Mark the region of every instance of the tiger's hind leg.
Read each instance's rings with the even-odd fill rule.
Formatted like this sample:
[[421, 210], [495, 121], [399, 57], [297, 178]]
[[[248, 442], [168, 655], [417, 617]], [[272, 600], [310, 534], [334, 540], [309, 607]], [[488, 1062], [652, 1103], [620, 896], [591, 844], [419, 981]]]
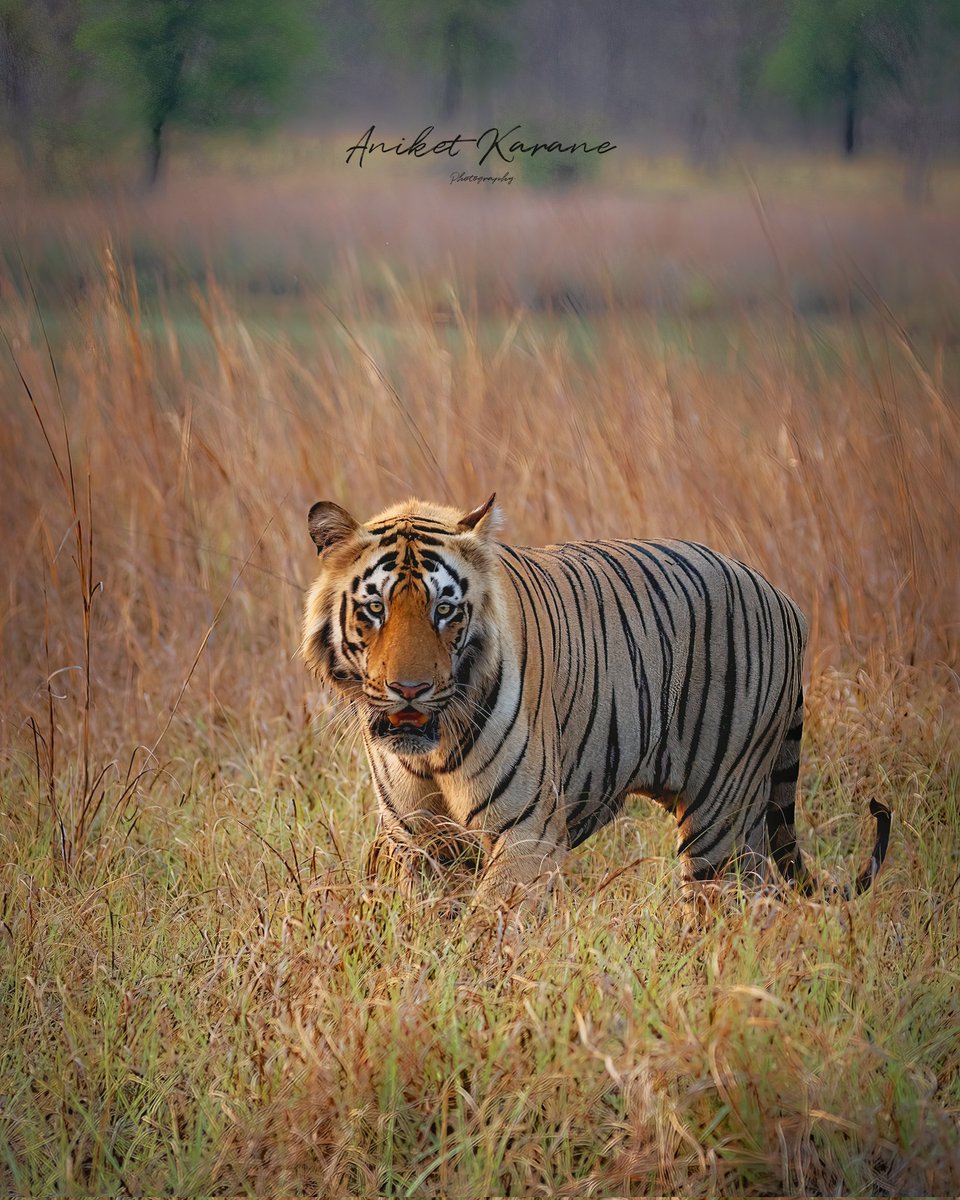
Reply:
[[770, 798], [766, 808], [766, 829], [770, 851], [778, 870], [786, 882], [794, 886], [804, 895], [812, 894], [814, 882], [805, 864], [796, 840], [795, 825], [795, 805], [803, 724], [803, 694], [801, 690], [787, 731], [775, 762], [771, 778]]
[[770, 784], [766, 784], [750, 805], [750, 819], [730, 861], [730, 870], [734, 871], [746, 891], [760, 891], [770, 882], [769, 846], [766, 819], [769, 808], [768, 796]]
[[770, 767], [747, 781], [741, 775], [728, 777], [697, 807], [687, 807], [679, 797], [676, 807], [679, 830], [678, 855], [681, 861], [682, 895], [685, 902], [692, 902], [698, 912], [718, 898], [735, 890], [750, 893], [760, 892], [770, 880], [766, 820], [770, 787]]

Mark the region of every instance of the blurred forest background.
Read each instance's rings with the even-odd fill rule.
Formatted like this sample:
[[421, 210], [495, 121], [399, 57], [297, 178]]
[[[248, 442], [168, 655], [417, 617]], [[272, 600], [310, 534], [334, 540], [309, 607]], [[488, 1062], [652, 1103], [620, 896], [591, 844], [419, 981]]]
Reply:
[[901, 154], [906, 166], [905, 187], [913, 199], [929, 196], [931, 166], [939, 156], [957, 152], [960, 131], [960, 0], [510, 0], [274, 0], [269, 5], [243, 0], [0, 0], [0, 61], [2, 129], [24, 172], [50, 185], [74, 184], [92, 173], [93, 163], [139, 138], [148, 181], [158, 178], [171, 131], [262, 125], [280, 117], [310, 131], [390, 120], [395, 133], [406, 123], [450, 122], [514, 124], [557, 134], [597, 130], [650, 152], [681, 149], [695, 166], [717, 167], [744, 140], [765, 147]]

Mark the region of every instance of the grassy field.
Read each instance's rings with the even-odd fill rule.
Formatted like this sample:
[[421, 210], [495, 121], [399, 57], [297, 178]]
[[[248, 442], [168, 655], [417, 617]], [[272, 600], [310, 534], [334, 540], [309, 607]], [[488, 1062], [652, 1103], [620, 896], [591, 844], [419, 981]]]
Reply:
[[[631, 195], [627, 180], [561, 195], [522, 191], [481, 218], [498, 248], [491, 259], [475, 227], [482, 200], [424, 188], [417, 204], [328, 187], [306, 211], [307, 183], [291, 180], [274, 211], [262, 182], [224, 201], [221, 223], [181, 185], [123, 221], [107, 204], [19, 200], [8, 210], [7, 273], [0, 292], [4, 559], [0, 659], [0, 1192], [26, 1194], [313, 1193], [416, 1196], [693, 1194], [943, 1194], [960, 1190], [960, 621], [960, 413], [957, 406], [957, 217], [835, 195], [771, 203], [726, 182], [715, 196]], [[888, 863], [871, 893], [849, 906], [748, 898], [694, 927], [680, 904], [670, 822], [644, 803], [571, 856], [549, 914], [499, 970], [475, 965], [468, 927], [406, 908], [362, 872], [376, 822], [364, 755], [297, 661], [300, 609], [315, 561], [304, 514], [316, 498], [338, 499], [362, 518], [409, 493], [474, 506], [496, 488], [515, 543], [593, 536], [692, 536], [749, 561], [797, 599], [812, 621], [798, 835], [825, 873], [849, 879], [872, 837], [866, 802], [875, 795], [896, 812]], [[245, 241], [267, 263], [274, 229], [279, 263], [303, 259], [264, 294], [262, 269], [232, 254]], [[20, 245], [51, 337], [49, 350], [15, 245]], [[185, 246], [190, 221], [212, 240]]]

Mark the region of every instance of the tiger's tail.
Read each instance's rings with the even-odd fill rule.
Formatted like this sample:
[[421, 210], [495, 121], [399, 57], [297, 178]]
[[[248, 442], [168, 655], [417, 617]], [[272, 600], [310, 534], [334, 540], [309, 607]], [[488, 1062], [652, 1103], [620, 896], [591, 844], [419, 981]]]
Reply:
[[[798, 889], [804, 896], [828, 896], [841, 890], [831, 888], [820, 881], [809, 870], [796, 840], [795, 821], [795, 802], [803, 724], [803, 694], [801, 689], [793, 716], [775, 765], [771, 781], [771, 792], [766, 813], [766, 820], [770, 849], [777, 867], [784, 879]], [[844, 899], [851, 899], [869, 889], [886, 856], [892, 819], [891, 809], [871, 798], [868, 809], [876, 822], [876, 838], [871, 856], [857, 876], [852, 887], [848, 885], [841, 891]]]

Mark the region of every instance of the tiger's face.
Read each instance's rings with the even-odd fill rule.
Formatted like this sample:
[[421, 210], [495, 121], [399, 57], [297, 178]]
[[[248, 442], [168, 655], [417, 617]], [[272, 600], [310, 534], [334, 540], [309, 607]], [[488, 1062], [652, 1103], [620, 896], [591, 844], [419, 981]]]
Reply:
[[401, 754], [426, 754], [439, 746], [445, 724], [466, 721], [492, 633], [490, 589], [485, 585], [490, 552], [487, 542], [493, 511], [493, 498], [467, 515], [417, 502], [397, 506], [361, 526], [338, 505], [321, 501], [310, 510], [309, 529], [321, 557], [321, 571], [307, 599], [302, 650], [308, 667], [355, 705], [370, 737]]

